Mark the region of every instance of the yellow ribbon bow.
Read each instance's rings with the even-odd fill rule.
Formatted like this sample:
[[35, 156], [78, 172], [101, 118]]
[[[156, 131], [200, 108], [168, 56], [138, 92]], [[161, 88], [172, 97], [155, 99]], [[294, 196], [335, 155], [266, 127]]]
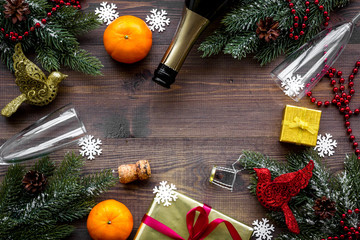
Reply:
[[293, 121], [294, 122], [290, 122], [286, 121], [285, 124], [286, 125], [290, 128], [299, 128], [303, 130], [305, 130], [312, 134], [314, 134], [316, 133], [316, 129], [315, 129], [310, 126], [309, 127], [309, 123], [300, 119], [299, 117], [295, 117]]

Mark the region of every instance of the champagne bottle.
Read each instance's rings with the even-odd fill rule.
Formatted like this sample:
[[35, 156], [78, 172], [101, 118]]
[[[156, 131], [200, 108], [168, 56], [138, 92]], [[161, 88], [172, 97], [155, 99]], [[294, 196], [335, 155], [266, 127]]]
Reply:
[[226, 4], [227, 0], [185, 0], [185, 5], [181, 20], [173, 39], [154, 74], [153, 81], [154, 81], [164, 87], [169, 88], [172, 83], [174, 83], [176, 76], [188, 54], [196, 40], [204, 29], [206, 28], [210, 21], [222, 7]]

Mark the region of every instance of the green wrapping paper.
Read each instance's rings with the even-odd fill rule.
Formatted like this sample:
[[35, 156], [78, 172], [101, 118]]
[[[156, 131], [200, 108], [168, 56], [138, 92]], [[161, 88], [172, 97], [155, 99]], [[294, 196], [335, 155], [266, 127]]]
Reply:
[[[147, 215], [168, 226], [185, 239], [189, 238], [189, 235], [186, 223], [186, 215], [188, 211], [198, 206], [203, 206], [203, 204], [177, 192], [178, 199], [169, 206], [166, 207], [153, 201], [148, 211]], [[212, 209], [209, 215], [209, 222], [217, 218], [220, 218], [229, 221], [235, 228], [243, 240], [249, 240], [252, 235], [253, 229], [213, 209]], [[171, 238], [166, 236], [143, 223], [142, 222], [133, 240], [154, 240], [158, 239], [165, 240], [170, 240]], [[224, 223], [221, 223], [205, 240], [233, 240]]]

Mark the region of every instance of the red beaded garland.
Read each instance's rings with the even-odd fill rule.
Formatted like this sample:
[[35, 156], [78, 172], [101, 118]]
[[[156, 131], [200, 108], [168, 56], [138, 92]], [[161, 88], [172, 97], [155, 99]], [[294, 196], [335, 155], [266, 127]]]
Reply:
[[359, 214], [360, 210], [357, 208], [353, 210], [351, 210], [349, 209], [346, 213], [341, 215], [340, 226], [342, 226], [342, 228], [341, 228], [344, 232], [345, 233], [338, 235], [340, 236], [330, 236], [326, 238], [322, 238], [322, 240], [328, 239], [332, 240], [332, 239], [336, 240], [341, 239], [359, 239], [360, 233], [360, 227], [349, 227], [345, 225], [345, 221], [344, 221], [347, 217], [347, 215], [352, 215], [353, 213], [358, 214]]
[[[350, 128], [350, 122], [349, 120], [352, 115], [358, 115], [360, 112], [359, 108], [357, 108], [352, 111], [349, 105], [353, 95], [355, 94], [355, 90], [353, 88], [354, 84], [353, 79], [354, 81], [355, 76], [359, 71], [360, 61], [357, 61], [351, 73], [348, 78], [348, 93], [346, 92], [346, 88], [344, 84], [346, 78], [342, 77], [343, 73], [342, 71], [338, 71], [334, 68], [329, 68], [327, 75], [330, 79], [330, 83], [333, 87], [332, 90], [335, 94], [333, 100], [332, 98], [331, 103], [337, 106], [341, 114], [344, 114], [345, 124], [346, 130], [349, 135], [349, 139], [352, 143], [356, 155], [360, 155], [359, 143], [355, 142], [355, 137], [352, 133], [352, 128]], [[310, 99], [312, 103], [315, 103], [319, 108], [323, 105], [327, 106], [330, 105], [330, 101], [317, 101], [310, 90], [306, 94]], [[337, 82], [334, 78], [336, 76], [340, 78], [338, 82], [339, 86], [335, 86]], [[360, 156], [358, 157], [360, 161]]]
[[[290, 12], [294, 15], [293, 20], [294, 21], [293, 26], [288, 30], [290, 31], [289, 38], [296, 40], [298, 40], [300, 36], [304, 35], [305, 33], [302, 29], [304, 29], [308, 26], [304, 23], [308, 20], [308, 15], [310, 12], [310, 1], [305, 1], [306, 8], [305, 10], [305, 14], [303, 17], [303, 23], [298, 23], [300, 19], [300, 18], [297, 14], [294, 3], [290, 2], [293, 0], [287, 0], [288, 3], [289, 1], [288, 7], [290, 8]], [[328, 26], [328, 23], [330, 19], [329, 14], [329, 12], [324, 10], [324, 7], [325, 6], [321, 5], [317, 7], [319, 11], [323, 12], [322, 14], [324, 17], [324, 26]], [[319, 4], [319, 0], [314, 0], [313, 4], [317, 5]], [[293, 34], [294, 30], [295, 29], [299, 33], [297, 34]], [[298, 30], [297, 29], [300, 27], [302, 28]]]
[[74, 4], [73, 7], [79, 9], [81, 9], [81, 6], [79, 1], [71, 0], [65, 0], [69, 2], [64, 2], [64, 0], [50, 0], [54, 3], [59, 3], [61, 5], [56, 5], [56, 6], [52, 8], [50, 13], [48, 12], [45, 18], [41, 19], [41, 24], [39, 22], [35, 23], [35, 25], [31, 27], [30, 27], [29, 31], [26, 31], [22, 34], [12, 32], [6, 33], [5, 29], [4, 28], [0, 28], [6, 39], [10, 39], [12, 41], [21, 41], [25, 38], [23, 37], [27, 37], [31, 34], [28, 33], [35, 31], [35, 28], [40, 28], [42, 23], [43, 25], [46, 24], [48, 19], [49, 18], [53, 15], [52, 14], [51, 12], [54, 12], [59, 8], [62, 6], [59, 6], [62, 5], [71, 6], [71, 4]]

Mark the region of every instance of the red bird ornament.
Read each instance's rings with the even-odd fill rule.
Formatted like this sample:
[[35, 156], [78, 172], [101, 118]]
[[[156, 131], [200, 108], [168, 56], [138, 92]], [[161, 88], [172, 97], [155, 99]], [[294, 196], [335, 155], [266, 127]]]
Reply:
[[294, 172], [283, 174], [277, 177], [271, 182], [271, 174], [269, 169], [263, 168], [254, 168], [258, 178], [256, 193], [259, 201], [264, 207], [273, 211], [283, 211], [285, 218], [286, 224], [289, 230], [295, 234], [299, 234], [300, 232], [297, 222], [288, 204], [292, 197], [296, 196], [299, 192], [307, 186], [312, 176], [312, 171], [314, 167], [314, 163], [311, 159], [310, 161], [304, 168]]

